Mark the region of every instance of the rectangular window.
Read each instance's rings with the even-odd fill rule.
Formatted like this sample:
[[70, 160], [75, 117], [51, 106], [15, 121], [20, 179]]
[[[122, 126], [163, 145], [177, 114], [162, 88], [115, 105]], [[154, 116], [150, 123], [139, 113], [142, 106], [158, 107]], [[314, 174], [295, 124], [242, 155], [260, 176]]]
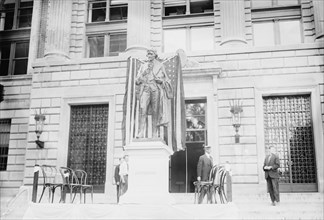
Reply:
[[29, 42], [2, 42], [0, 48], [0, 76], [13, 75], [19, 75], [26, 74], [27, 72], [28, 57], [29, 49]]
[[31, 0], [5, 0], [3, 5], [3, 9], [1, 10], [0, 31], [3, 30], [9, 30], [22, 28], [31, 27], [32, 15], [33, 5], [33, 1]]
[[212, 26], [200, 26], [198, 27], [194, 27], [165, 29], [164, 32], [164, 52], [174, 52], [176, 48], [181, 48], [188, 51], [210, 50], [214, 50], [214, 32]]
[[0, 171], [6, 171], [7, 169], [8, 154], [9, 148], [10, 130], [11, 124], [11, 120], [9, 119], [0, 119]]
[[89, 11], [88, 15], [89, 17], [88, 22], [91, 23], [97, 22], [108, 21], [126, 20], [127, 18], [127, 1], [121, 0], [110, 0], [110, 5], [107, 5], [107, 1], [90, 1], [88, 7], [88, 11]]
[[274, 30], [274, 23], [272, 22], [257, 22], [253, 24], [254, 46], [271, 46], [275, 45]]
[[211, 50], [213, 49], [214, 33], [213, 27], [192, 27], [191, 30], [191, 49], [192, 51], [205, 50]]
[[184, 28], [181, 28], [177, 29], [168, 29], [164, 30], [164, 52], [174, 52], [175, 48], [179, 48], [186, 49], [186, 29]]
[[282, 45], [297, 44], [302, 43], [301, 26], [299, 18], [298, 20], [279, 20], [267, 22], [254, 22], [253, 26], [254, 46], [265, 46]]
[[212, 13], [213, 11], [213, 0], [164, 0], [164, 16], [189, 15], [192, 14]]
[[299, 44], [303, 42], [302, 34], [301, 17], [301, 6], [299, 0], [252, 0], [252, 13], [253, 35], [254, 46], [267, 46], [278, 45]]
[[289, 6], [296, 5], [300, 4], [300, 0], [252, 0], [252, 8], [266, 8], [282, 6]]
[[280, 44], [284, 45], [291, 44], [301, 43], [301, 27], [300, 20], [286, 20], [288, 21], [282, 20], [284, 21], [279, 21], [280, 39]]
[[118, 56], [119, 54], [120, 53], [125, 51], [126, 50], [126, 46], [127, 36], [125, 33], [114, 33], [110, 34], [104, 34], [95, 36], [91, 36], [93, 35], [88, 36], [89, 52], [89, 57], [95, 57], [114, 56]]
[[89, 57], [103, 57], [104, 55], [104, 36], [90, 36], [92, 37], [88, 37], [89, 47]]

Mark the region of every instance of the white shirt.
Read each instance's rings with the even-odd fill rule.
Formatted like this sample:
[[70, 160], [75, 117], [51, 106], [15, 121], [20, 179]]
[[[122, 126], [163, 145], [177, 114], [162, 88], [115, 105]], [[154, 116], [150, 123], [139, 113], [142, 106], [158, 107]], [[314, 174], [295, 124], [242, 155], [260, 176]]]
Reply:
[[121, 176], [128, 175], [128, 163], [125, 161], [123, 161], [120, 165], [119, 175]]

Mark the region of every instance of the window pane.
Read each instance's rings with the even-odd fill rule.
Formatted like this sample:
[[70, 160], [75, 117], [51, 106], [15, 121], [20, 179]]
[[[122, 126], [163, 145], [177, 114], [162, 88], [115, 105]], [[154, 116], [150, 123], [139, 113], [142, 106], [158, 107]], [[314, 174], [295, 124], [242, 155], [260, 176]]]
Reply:
[[97, 3], [93, 3], [91, 4], [93, 9], [92, 8], [91, 14], [92, 12], [92, 17], [91, 22], [105, 21], [106, 15], [106, 2], [101, 2]]
[[111, 35], [110, 38], [110, 42], [109, 55], [118, 55], [118, 52], [124, 52], [126, 49], [126, 34], [120, 34], [116, 35]]
[[214, 49], [213, 40], [213, 28], [211, 27], [202, 27], [198, 28], [191, 28], [191, 49], [192, 51], [203, 50], [212, 50]]
[[195, 13], [202, 13], [213, 12], [213, 0], [190, 0], [190, 13], [194, 14]]
[[104, 55], [104, 36], [97, 36], [93, 37], [89, 37], [88, 42], [89, 40], [89, 46], [90, 52], [89, 57], [103, 57]]
[[281, 5], [279, 6], [284, 5], [298, 5], [299, 4], [299, 0], [278, 0], [278, 5]]
[[[7, 10], [9, 11], [5, 11], [4, 15], [1, 15], [4, 17], [0, 20], [4, 19], [4, 30], [9, 30], [13, 28], [14, 12], [13, 10]], [[11, 4], [9, 5], [14, 5], [15, 4]], [[6, 8], [8, 5], [5, 5]]]
[[10, 60], [0, 60], [0, 76], [4, 76], [8, 75], [9, 61]]
[[181, 15], [186, 13], [186, 6], [184, 5], [180, 6], [166, 7], [165, 8], [165, 16], [168, 16]]
[[283, 45], [292, 44], [301, 43], [301, 31], [300, 22], [299, 20], [296, 20], [292, 21], [279, 21], [280, 35], [280, 43]]
[[2, 45], [0, 47], [0, 59], [9, 59], [10, 53], [10, 47], [11, 47], [10, 43], [4, 44], [6, 43], [1, 43]]
[[15, 58], [28, 57], [29, 47], [29, 43], [25, 43], [27, 42], [23, 43], [16, 43], [15, 56]]
[[14, 65], [14, 75], [19, 75], [26, 74], [27, 72], [27, 67], [28, 59], [24, 59], [20, 60], [15, 60], [13, 61]]
[[182, 49], [186, 50], [186, 30], [184, 29], [170, 29], [168, 30], [164, 30], [164, 52], [174, 52], [178, 49]]
[[125, 6], [123, 7], [111, 7], [110, 10], [110, 20], [122, 20], [127, 19], [127, 7]]
[[272, 22], [268, 23], [269, 22], [266, 22], [262, 23], [254, 23], [253, 25], [253, 29], [254, 45], [257, 46], [275, 45], [274, 34], [274, 25]]
[[261, 8], [268, 7], [272, 7], [272, 0], [252, 0], [252, 8]]
[[18, 18], [18, 27], [20, 28], [27, 27], [31, 27], [32, 15], [32, 9], [24, 9], [19, 11], [20, 15]]

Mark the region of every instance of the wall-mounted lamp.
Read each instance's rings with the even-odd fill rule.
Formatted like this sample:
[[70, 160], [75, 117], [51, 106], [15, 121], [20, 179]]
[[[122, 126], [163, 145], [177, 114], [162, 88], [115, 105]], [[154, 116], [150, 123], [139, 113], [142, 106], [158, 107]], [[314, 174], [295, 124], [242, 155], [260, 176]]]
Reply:
[[37, 138], [36, 143], [39, 148], [44, 148], [44, 142], [39, 140], [41, 134], [42, 134], [45, 121], [46, 118], [44, 114], [43, 115], [40, 108], [39, 113], [38, 115], [36, 109], [35, 111], [35, 115], [34, 120], [35, 118], [36, 127], [35, 131]]
[[239, 128], [241, 125], [241, 114], [243, 111], [242, 105], [242, 101], [232, 99], [234, 100], [230, 101], [230, 111], [232, 114], [232, 124], [235, 129], [236, 134], [235, 135], [235, 143], [239, 143], [239, 141], [240, 135], [238, 134]]

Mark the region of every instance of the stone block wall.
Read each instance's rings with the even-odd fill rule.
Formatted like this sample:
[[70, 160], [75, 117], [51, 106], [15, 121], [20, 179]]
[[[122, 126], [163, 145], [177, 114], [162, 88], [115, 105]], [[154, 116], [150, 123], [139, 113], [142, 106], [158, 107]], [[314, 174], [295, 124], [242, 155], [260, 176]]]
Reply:
[[[68, 125], [69, 121], [62, 121], [65, 116], [64, 110], [65, 100], [77, 100], [77, 104], [86, 105], [88, 100], [97, 100], [99, 101], [107, 97], [112, 97], [113, 104], [103, 101], [109, 104], [109, 117], [113, 116], [114, 118], [108, 120], [114, 124], [109, 123], [108, 132], [111, 136], [107, 144], [107, 160], [110, 166], [107, 166], [109, 177], [112, 181], [113, 165], [118, 163], [118, 157], [122, 155], [122, 139], [121, 134], [122, 112], [123, 97], [125, 92], [126, 70], [126, 58], [114, 57], [110, 58], [107, 57], [103, 58], [99, 58], [75, 60], [64, 64], [53, 64], [42, 61], [35, 63], [31, 94], [30, 113], [30, 120], [28, 136], [26, 141], [27, 147], [25, 166], [24, 185], [31, 185], [33, 181], [33, 171], [36, 160], [40, 164], [46, 164], [60, 166], [66, 166], [66, 160], [62, 159], [67, 154], [68, 146], [68, 141], [62, 143], [63, 135], [68, 136], [68, 130], [64, 130], [64, 125]], [[42, 111], [46, 112], [46, 122], [44, 127], [44, 131], [41, 136], [41, 140], [45, 142], [45, 148], [40, 150], [36, 148], [34, 141], [36, 137], [32, 129], [35, 125], [33, 120], [34, 112], [37, 108], [42, 108]]]
[[[4, 101], [0, 105], [0, 119], [11, 119], [8, 159], [6, 171], [0, 171], [0, 181], [1, 195], [9, 195], [17, 192], [18, 188], [22, 185], [24, 174], [27, 143], [27, 137], [29, 130], [28, 123], [29, 125], [29, 116], [30, 96], [32, 77], [29, 75], [25, 76], [3, 77], [0, 82], [4, 87]], [[30, 128], [32, 133], [35, 128]]]

